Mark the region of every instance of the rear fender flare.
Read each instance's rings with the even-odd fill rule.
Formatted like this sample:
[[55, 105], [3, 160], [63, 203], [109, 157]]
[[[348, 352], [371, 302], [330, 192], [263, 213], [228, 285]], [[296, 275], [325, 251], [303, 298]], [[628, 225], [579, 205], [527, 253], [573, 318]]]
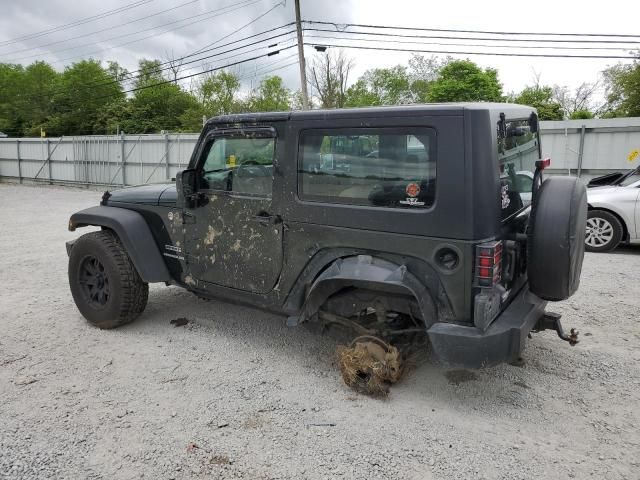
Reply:
[[330, 296], [345, 288], [351, 287], [362, 288], [384, 292], [400, 293], [414, 297], [419, 305], [420, 312], [427, 328], [437, 320], [437, 313], [435, 304], [427, 288], [409, 271], [405, 265], [399, 265], [395, 263], [368, 255], [358, 255], [339, 259], [331, 263], [314, 281], [311, 285], [298, 321], [302, 322], [307, 320], [316, 313]]
[[149, 227], [143, 216], [139, 213], [132, 210], [117, 207], [101, 206], [96, 206], [74, 213], [69, 220], [69, 230], [73, 231], [77, 228], [88, 226], [99, 226], [114, 231], [122, 243], [142, 279], [147, 283], [162, 282], [168, 282], [172, 279]]

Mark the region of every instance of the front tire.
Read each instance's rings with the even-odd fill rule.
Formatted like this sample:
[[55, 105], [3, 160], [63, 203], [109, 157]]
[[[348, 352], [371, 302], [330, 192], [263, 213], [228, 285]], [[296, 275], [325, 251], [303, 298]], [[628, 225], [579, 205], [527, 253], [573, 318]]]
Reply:
[[623, 228], [621, 223], [615, 215], [603, 210], [589, 210], [586, 229], [585, 246], [586, 250], [590, 252], [608, 252], [616, 248], [622, 240], [623, 234]]
[[77, 307], [85, 318], [92, 324], [103, 329], [110, 329], [132, 322], [143, 312], [148, 300], [148, 284], [142, 280], [124, 248], [115, 234], [108, 229], [83, 235], [76, 242], [70, 252], [68, 273], [71, 292]]

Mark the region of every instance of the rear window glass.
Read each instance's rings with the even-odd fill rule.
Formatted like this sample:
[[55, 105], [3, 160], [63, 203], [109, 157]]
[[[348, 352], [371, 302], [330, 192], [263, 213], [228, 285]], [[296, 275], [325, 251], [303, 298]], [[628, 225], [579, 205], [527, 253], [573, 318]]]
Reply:
[[507, 120], [502, 130], [499, 123], [497, 136], [499, 165], [500, 171], [501, 197], [502, 219], [507, 218], [531, 203], [533, 180], [533, 174], [535, 170], [535, 162], [540, 159], [540, 150], [538, 133], [531, 131], [529, 119], [525, 120]]
[[302, 133], [299, 154], [298, 194], [302, 200], [383, 207], [410, 208], [425, 208], [432, 205], [435, 197], [436, 164], [435, 159], [435, 133], [433, 129], [421, 127], [405, 127], [401, 128], [374, 128], [307, 130]]

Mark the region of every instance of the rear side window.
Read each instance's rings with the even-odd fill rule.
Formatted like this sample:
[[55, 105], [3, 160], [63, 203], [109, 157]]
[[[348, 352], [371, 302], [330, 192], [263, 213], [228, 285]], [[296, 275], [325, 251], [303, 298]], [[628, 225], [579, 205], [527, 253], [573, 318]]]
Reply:
[[298, 195], [303, 200], [330, 203], [402, 208], [427, 208], [433, 204], [435, 196], [436, 166], [435, 155], [435, 133], [433, 129], [422, 127], [399, 127], [395, 128], [368, 128], [307, 130], [302, 132], [298, 157]]
[[535, 169], [535, 162], [540, 159], [540, 147], [538, 133], [533, 131], [530, 126], [530, 120], [511, 120], [507, 119], [503, 126], [499, 123], [497, 131], [498, 155], [500, 174], [502, 219], [506, 219], [531, 203], [533, 176]]

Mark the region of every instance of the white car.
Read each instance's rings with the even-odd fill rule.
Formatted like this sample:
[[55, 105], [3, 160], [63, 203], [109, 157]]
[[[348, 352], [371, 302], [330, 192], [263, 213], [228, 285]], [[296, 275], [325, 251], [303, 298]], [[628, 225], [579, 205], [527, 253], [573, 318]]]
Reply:
[[611, 184], [604, 186], [593, 186], [600, 183], [598, 178], [591, 182], [587, 193], [589, 207], [585, 241], [586, 250], [593, 252], [604, 252], [613, 250], [621, 242], [640, 243], [640, 167], [614, 179]]

